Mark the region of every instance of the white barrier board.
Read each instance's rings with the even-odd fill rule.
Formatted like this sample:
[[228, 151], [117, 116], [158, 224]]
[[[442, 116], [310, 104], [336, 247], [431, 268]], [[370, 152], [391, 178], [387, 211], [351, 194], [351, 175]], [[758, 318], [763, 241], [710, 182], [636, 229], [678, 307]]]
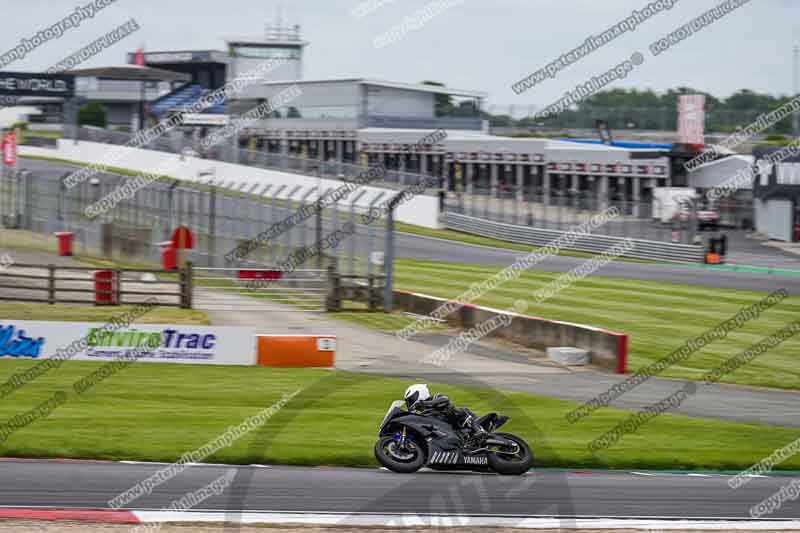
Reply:
[[104, 323], [0, 320], [0, 358], [45, 359], [55, 356], [58, 351], [74, 360], [96, 360], [107, 361], [135, 354], [140, 361], [197, 364], [236, 365], [255, 365], [255, 331], [247, 328], [186, 325], [140, 324], [103, 331]]

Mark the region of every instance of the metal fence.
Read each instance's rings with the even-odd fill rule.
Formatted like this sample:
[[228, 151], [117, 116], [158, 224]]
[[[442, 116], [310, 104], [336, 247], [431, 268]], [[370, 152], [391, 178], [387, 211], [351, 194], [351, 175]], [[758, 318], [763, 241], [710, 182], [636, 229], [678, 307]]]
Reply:
[[[29, 240], [34, 235], [52, 236], [56, 232], [68, 231], [74, 233], [74, 249], [76, 254], [140, 264], [160, 264], [164, 242], [170, 241], [175, 227], [188, 226], [194, 234], [194, 248], [187, 251], [186, 259], [199, 267], [239, 268], [248, 267], [275, 268], [294, 251], [309, 247], [351, 222], [355, 231], [335, 247], [327, 249], [297, 268], [324, 269], [333, 264], [341, 274], [358, 275], [383, 274], [385, 255], [390, 262], [391, 254], [386, 253], [387, 220], [379, 219], [367, 224], [360, 215], [366, 210], [355, 206], [361, 191], [354, 192], [338, 204], [338, 209], [328, 208], [287, 229], [261, 245], [241, 260], [229, 262], [225, 256], [243, 242], [255, 238], [273, 225], [284, 220], [304, 205], [310, 206], [320, 193], [316, 187], [266, 187], [259, 190], [237, 191], [217, 186], [161, 181], [152, 183], [105, 214], [93, 219], [85, 217], [85, 207], [103, 198], [125, 182], [127, 177], [114, 174], [98, 174], [101, 179], [87, 181], [71, 189], [64, 187], [63, 180], [68, 174], [21, 171], [0, 178], [0, 221], [4, 228], [23, 230], [28, 232], [5, 232], [4, 244], [16, 244], [7, 239]], [[286, 274], [287, 279], [301, 274], [293, 272]]]
[[626, 201], [618, 199], [611, 199], [602, 204], [595, 195], [573, 194], [560, 196], [552, 195], [548, 200], [543, 194], [526, 192], [519, 198], [515, 190], [510, 189], [493, 198], [487, 191], [476, 190], [476, 194], [459, 194], [449, 196], [444, 203], [445, 211], [490, 221], [541, 229], [564, 231], [590, 219], [594, 215], [615, 206], [622, 215], [598, 228], [594, 234], [627, 238], [634, 238], [666, 243], [694, 244], [701, 239], [706, 231], [715, 229], [721, 225], [734, 228], [752, 228], [753, 216], [752, 204], [734, 199], [724, 199], [718, 207], [720, 217], [717, 226], [698, 219], [696, 206], [684, 213], [675, 213], [662, 220], [657, 200], [643, 201]]
[[[208, 310], [245, 312], [250, 311], [266, 311], [285, 312], [287, 304], [303, 311], [319, 312], [326, 310], [326, 298], [330, 290], [327, 270], [314, 269], [299, 269], [292, 272], [290, 276], [283, 276], [278, 271], [268, 269], [208, 268], [197, 267], [193, 269], [194, 276], [193, 280], [194, 288], [193, 303], [196, 308]], [[252, 283], [264, 280], [266, 283]]]

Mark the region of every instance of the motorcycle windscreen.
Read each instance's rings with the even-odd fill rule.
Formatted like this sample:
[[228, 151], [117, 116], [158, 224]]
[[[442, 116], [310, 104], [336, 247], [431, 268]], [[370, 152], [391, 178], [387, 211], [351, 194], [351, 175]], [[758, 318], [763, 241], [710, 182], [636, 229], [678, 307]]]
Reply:
[[395, 409], [401, 409], [405, 405], [405, 401], [401, 400], [395, 400], [390, 406], [380, 426], [381, 430], [387, 422], [390, 417]]

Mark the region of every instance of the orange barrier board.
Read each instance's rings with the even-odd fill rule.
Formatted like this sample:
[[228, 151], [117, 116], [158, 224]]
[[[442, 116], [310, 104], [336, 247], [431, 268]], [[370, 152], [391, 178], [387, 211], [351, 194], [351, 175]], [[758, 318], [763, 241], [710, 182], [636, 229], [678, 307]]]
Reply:
[[261, 366], [284, 367], [332, 367], [334, 364], [336, 344], [336, 336], [330, 335], [257, 335], [257, 364]]

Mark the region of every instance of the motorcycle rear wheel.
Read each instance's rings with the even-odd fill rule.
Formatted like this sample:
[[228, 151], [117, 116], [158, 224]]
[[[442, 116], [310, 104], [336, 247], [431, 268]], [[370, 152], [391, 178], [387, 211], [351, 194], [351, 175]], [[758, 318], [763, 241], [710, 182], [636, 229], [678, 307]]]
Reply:
[[490, 467], [499, 474], [504, 475], [522, 475], [532, 468], [534, 459], [532, 450], [529, 446], [523, 439], [512, 434], [504, 433], [494, 433], [498, 436], [503, 437], [516, 443], [519, 449], [515, 455], [511, 456], [503, 454], [499, 455], [491, 450], [488, 454], [488, 462]]
[[392, 450], [391, 446], [398, 446], [393, 436], [387, 435], [379, 439], [374, 446], [374, 452], [377, 460], [385, 467], [393, 472], [402, 473], [413, 473], [420, 469], [425, 463], [425, 454], [422, 448], [414, 442], [408, 443], [408, 449], [401, 451], [405, 454], [411, 455], [408, 459], [401, 459], [392, 455], [393, 452], [397, 454], [397, 450]]

